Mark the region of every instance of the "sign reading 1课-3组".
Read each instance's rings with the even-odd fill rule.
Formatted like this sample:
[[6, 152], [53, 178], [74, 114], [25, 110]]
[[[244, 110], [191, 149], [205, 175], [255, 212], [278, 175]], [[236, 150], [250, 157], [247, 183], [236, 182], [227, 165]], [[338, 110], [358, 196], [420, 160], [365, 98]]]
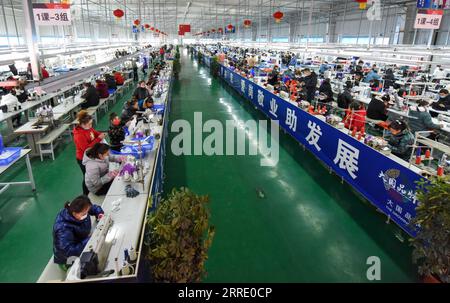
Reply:
[[44, 26], [49, 25], [47, 26], [60, 25], [71, 25], [71, 21], [70, 6], [69, 4], [51, 3], [34, 3], [33, 6], [33, 13], [36, 25]]
[[416, 182], [423, 178], [411, 170], [325, 122], [301, 109], [295, 104], [283, 99], [255, 83], [245, 78], [226, 67], [220, 65], [220, 76], [236, 90], [270, 118], [278, 121], [281, 128], [290, 134], [318, 158], [345, 180], [375, 206], [388, 216], [410, 235], [415, 236], [417, 230], [408, 223], [415, 217], [418, 203], [416, 194], [417, 186]]

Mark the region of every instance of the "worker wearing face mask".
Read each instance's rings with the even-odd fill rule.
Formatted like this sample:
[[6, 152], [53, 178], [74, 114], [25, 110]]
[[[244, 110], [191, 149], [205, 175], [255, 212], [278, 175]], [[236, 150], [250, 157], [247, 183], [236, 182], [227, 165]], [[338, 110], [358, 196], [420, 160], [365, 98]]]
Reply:
[[400, 120], [396, 120], [389, 125], [389, 133], [386, 139], [387, 139], [390, 148], [392, 153], [397, 156], [405, 160], [408, 160], [411, 154], [412, 148], [413, 143], [414, 145], [414, 138], [413, 134], [409, 131], [407, 126], [405, 122]]
[[[446, 111], [450, 110], [450, 95], [448, 90], [446, 89], [441, 89], [439, 92], [439, 101], [433, 103], [432, 107], [434, 110], [441, 111]], [[431, 112], [430, 113], [433, 117], [437, 117], [439, 113]]]
[[94, 216], [98, 219], [102, 219], [104, 212], [101, 207], [97, 205], [93, 205], [87, 196], [79, 196], [71, 202], [67, 202], [62, 210], [57, 215], [53, 228], [53, 246], [54, 262], [60, 266], [60, 268], [66, 271], [70, 265], [67, 264], [68, 259], [73, 256], [76, 257], [80, 256], [89, 239], [89, 236], [91, 232], [91, 220], [89, 216]]

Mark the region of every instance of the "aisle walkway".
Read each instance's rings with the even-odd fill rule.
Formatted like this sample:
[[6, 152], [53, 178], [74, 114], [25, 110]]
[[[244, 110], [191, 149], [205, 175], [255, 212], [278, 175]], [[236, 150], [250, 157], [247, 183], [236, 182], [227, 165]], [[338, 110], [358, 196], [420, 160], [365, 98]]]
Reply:
[[[211, 199], [212, 222], [216, 227], [216, 236], [209, 254], [207, 282], [366, 282], [366, 261], [369, 256], [380, 256], [382, 282], [415, 282], [416, 270], [411, 264], [410, 251], [406, 241], [402, 244], [397, 238], [398, 230], [393, 224], [385, 225], [386, 219], [367, 203], [359, 199], [347, 185], [342, 185], [339, 179], [329, 174], [311, 154], [303, 151], [295, 141], [288, 136], [280, 134], [280, 160], [276, 168], [259, 167], [260, 157], [239, 156], [229, 157], [184, 156], [176, 157], [167, 151], [165, 191], [174, 187], [185, 186], [200, 194], [209, 194]], [[197, 65], [183, 50], [180, 80], [175, 82], [170, 120], [183, 119], [193, 123], [193, 112], [198, 111], [203, 113], [203, 120], [217, 119], [223, 122], [234, 118], [244, 122], [250, 119], [265, 119], [261, 114], [219, 80], [211, 79], [208, 69]]]
[[[81, 172], [75, 160], [75, 146], [68, 138], [65, 143], [58, 146], [53, 162], [48, 156], [42, 163], [38, 157], [31, 159], [38, 192], [33, 196], [29, 186], [12, 187], [0, 196], [0, 215], [2, 219], [0, 223], [0, 282], [35, 282], [44, 268], [52, 254], [52, 227], [57, 213], [63, 206], [66, 201], [74, 198], [81, 193]], [[106, 115], [102, 113], [98, 124], [95, 128], [99, 130], [107, 131], [109, 126], [108, 116], [112, 112], [120, 113], [124, 102], [130, 98], [133, 90], [132, 88], [114, 105]], [[27, 176], [26, 167], [23, 160], [20, 165], [14, 165], [0, 180], [24, 180]]]

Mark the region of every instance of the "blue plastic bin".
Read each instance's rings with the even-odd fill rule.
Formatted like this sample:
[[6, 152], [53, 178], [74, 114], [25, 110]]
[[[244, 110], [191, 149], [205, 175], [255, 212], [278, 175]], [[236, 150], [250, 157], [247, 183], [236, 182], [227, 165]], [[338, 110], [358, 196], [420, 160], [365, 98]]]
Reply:
[[[20, 157], [21, 152], [22, 148], [20, 147], [4, 147], [3, 150], [2, 154], [0, 155], [0, 166], [4, 166], [8, 165], [15, 160]], [[4, 155], [7, 153], [11, 153], [9, 154], [11, 155], [4, 159], [1, 155]]]
[[[120, 152], [118, 152], [113, 150], [109, 150], [112, 155], [116, 155], [123, 156], [121, 155], [128, 156], [130, 155], [133, 156], [137, 159], [140, 159], [141, 157], [139, 150], [136, 147], [132, 146], [123, 146]], [[142, 152], [142, 158], [144, 158], [145, 157], [147, 152], [143, 147]]]

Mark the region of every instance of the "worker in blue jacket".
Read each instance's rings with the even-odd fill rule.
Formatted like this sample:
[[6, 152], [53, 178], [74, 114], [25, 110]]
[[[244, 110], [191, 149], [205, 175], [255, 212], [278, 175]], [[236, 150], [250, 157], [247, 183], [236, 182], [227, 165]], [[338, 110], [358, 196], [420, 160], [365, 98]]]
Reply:
[[101, 207], [97, 205], [93, 205], [87, 196], [82, 195], [76, 198], [71, 203], [67, 202], [62, 210], [57, 215], [53, 228], [53, 244], [54, 262], [58, 264], [60, 268], [66, 271], [70, 265], [66, 264], [69, 257], [73, 256], [77, 257], [80, 256], [89, 239], [91, 231], [91, 221], [90, 216], [95, 216], [98, 220], [102, 218], [104, 213]]
[[381, 78], [378, 74], [378, 73], [376, 69], [372, 69], [367, 75], [364, 80], [364, 82], [368, 83], [372, 80], [376, 80], [380, 81], [381, 79]]

